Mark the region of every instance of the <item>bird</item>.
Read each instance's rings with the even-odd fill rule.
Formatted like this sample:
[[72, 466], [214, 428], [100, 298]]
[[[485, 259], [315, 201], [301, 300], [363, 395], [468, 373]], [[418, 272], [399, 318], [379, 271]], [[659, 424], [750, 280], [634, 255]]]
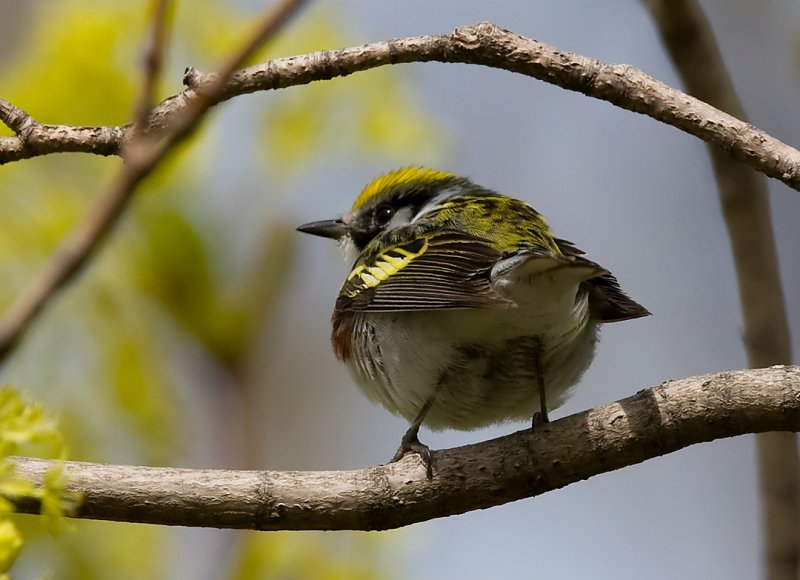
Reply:
[[532, 430], [549, 421], [548, 411], [561, 405], [594, 358], [600, 324], [641, 318], [651, 313], [621, 290], [618, 280], [569, 241], [555, 237], [543, 216], [528, 203], [484, 187], [461, 175], [420, 166], [407, 166], [374, 178], [358, 195], [349, 212], [341, 217], [303, 224], [297, 231], [337, 241], [351, 266], [333, 307], [331, 340], [335, 356], [346, 364], [365, 396], [410, 422], [392, 462], [413, 451], [421, 455], [432, 477], [432, 451], [418, 439], [421, 425], [435, 431], [445, 429], [468, 430], [523, 419], [532, 419]]

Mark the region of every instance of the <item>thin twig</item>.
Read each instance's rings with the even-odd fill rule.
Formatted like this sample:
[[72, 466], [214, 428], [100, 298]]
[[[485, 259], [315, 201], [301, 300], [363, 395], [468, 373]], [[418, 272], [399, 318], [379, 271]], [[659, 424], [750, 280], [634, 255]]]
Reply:
[[[744, 341], [750, 366], [755, 367], [789, 363], [791, 358], [790, 337], [779, 269], [766, 180], [758, 173], [734, 160], [715, 147], [709, 148], [735, 264], [744, 323]], [[788, 433], [766, 433], [759, 436], [757, 442], [761, 496], [762, 519], [764, 523], [766, 578], [773, 580], [797, 580], [800, 570], [800, 471], [796, 435]], [[696, 0], [645, 0], [654, 16], [664, 42], [689, 92], [700, 99], [746, 122], [747, 118], [726, 68], [705, 15]]]
[[[742, 434], [772, 430], [800, 430], [800, 367], [774, 367], [766, 369], [725, 372], [668, 382], [625, 399], [551, 422], [532, 436], [530, 429], [478, 444], [433, 453], [434, 478], [428, 479], [422, 459], [413, 454], [396, 463], [356, 471], [302, 472], [199, 470], [66, 462], [67, 490], [80, 493], [84, 499], [75, 517], [155, 524], [267, 530], [381, 530], [499, 505], [555, 490], [598, 474], [619, 469], [699, 443]], [[14, 458], [19, 475], [40, 483], [49, 461], [27, 458]], [[18, 511], [38, 514], [36, 502], [16, 500]]]
[[9, 128], [17, 134], [23, 133], [30, 124], [35, 122], [29, 114], [6, 100], [0, 98], [0, 120]]
[[[126, 164], [109, 190], [89, 212], [82, 222], [76, 227], [29, 287], [20, 294], [0, 322], [0, 360], [4, 359], [12, 350], [50, 297], [73, 277], [86, 262], [105, 234], [113, 225], [131, 198], [132, 186], [130, 164]], [[142, 89], [135, 113], [136, 121], [144, 127], [150, 115], [164, 48], [166, 17], [169, 0], [154, 0], [153, 19], [150, 29], [149, 38], [146, 42]], [[132, 139], [132, 146], [143, 139]], [[21, 124], [18, 119], [15, 123], [21, 129]], [[122, 156], [127, 159], [127, 149]]]
[[157, 85], [160, 77], [164, 52], [167, 44], [166, 38], [168, 25], [171, 19], [170, 10], [170, 0], [153, 0], [151, 26], [151, 32], [145, 46], [143, 62], [144, 68], [143, 81], [139, 99], [135, 109], [133, 127], [140, 129], [146, 127], [154, 105]]
[[[192, 95], [183, 94], [185, 106], [178, 108], [164, 126], [154, 124], [151, 120], [149, 127], [151, 131], [168, 129], [161, 144], [155, 148], [142, 160], [143, 164], [152, 165], [178, 143], [188, 137], [197, 126], [207, 110], [223, 99], [228, 81], [239, 68], [266, 42], [275, 35], [292, 16], [298, 12], [306, 0], [283, 0], [265, 15], [257, 28], [247, 42], [224, 63], [218, 72], [212, 74], [213, 78], [199, 91], [194, 91]], [[150, 118], [157, 116], [156, 110]]]
[[[4, 360], [19, 341], [49, 299], [74, 276], [89, 259], [127, 206], [137, 185], [189, 135], [213, 102], [215, 95], [221, 92], [230, 74], [244, 62], [256, 49], [273, 35], [303, 3], [303, 0], [285, 0], [265, 15], [256, 31], [223, 67], [217, 78], [203, 97], [194, 100], [193, 105], [175, 117], [159, 141], [155, 141], [157, 136], [149, 134], [147, 139], [133, 139], [125, 146], [125, 165], [97, 204], [73, 231], [28, 289], [23, 291], [0, 322], [0, 360]], [[153, 17], [164, 18], [167, 10], [156, 10]], [[154, 74], [159, 69], [158, 65], [148, 68], [146, 75]], [[151, 28], [155, 36], [163, 26], [156, 24]]]

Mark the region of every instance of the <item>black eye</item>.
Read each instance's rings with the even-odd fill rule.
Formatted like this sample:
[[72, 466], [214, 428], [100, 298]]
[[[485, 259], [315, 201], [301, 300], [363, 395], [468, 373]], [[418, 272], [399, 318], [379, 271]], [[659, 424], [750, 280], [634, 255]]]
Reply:
[[385, 204], [381, 204], [376, 208], [375, 213], [375, 219], [376, 223], [380, 226], [384, 226], [391, 220], [395, 213], [395, 209], [391, 205]]

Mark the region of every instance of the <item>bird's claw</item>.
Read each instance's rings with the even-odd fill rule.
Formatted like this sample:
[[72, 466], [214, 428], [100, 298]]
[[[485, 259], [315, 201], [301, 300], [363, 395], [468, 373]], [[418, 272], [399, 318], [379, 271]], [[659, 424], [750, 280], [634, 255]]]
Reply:
[[547, 412], [537, 411], [533, 415], [531, 425], [531, 431], [535, 432], [541, 427], [549, 423], [550, 422]]
[[409, 431], [402, 438], [400, 446], [390, 461], [390, 463], [397, 462], [409, 453], [416, 453], [421, 457], [426, 467], [426, 474], [428, 479], [432, 479], [433, 475], [433, 469], [432, 452], [428, 446], [420, 442], [416, 432]]

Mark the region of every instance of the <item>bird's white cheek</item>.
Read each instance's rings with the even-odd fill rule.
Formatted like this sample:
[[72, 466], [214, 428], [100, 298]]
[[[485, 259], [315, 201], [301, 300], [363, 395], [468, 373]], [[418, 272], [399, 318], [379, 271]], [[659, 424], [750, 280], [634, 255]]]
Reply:
[[339, 244], [343, 251], [345, 256], [345, 259], [348, 265], [354, 264], [360, 253], [354, 242], [351, 237], [348, 235], [343, 237], [339, 239]]

